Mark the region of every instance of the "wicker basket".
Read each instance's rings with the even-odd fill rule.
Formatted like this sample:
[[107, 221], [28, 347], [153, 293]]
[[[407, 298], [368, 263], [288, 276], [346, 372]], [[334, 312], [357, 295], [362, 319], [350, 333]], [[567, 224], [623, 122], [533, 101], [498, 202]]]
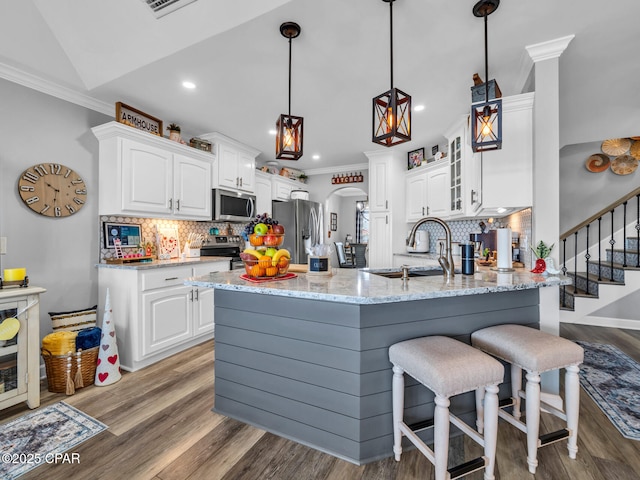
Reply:
[[[56, 393], [66, 393], [67, 369], [67, 359], [68, 355], [52, 355], [47, 349], [41, 349], [41, 353], [45, 364], [48, 387], [48, 391]], [[99, 346], [84, 350], [80, 354], [81, 367], [80, 369], [83, 381], [83, 387], [94, 384], [95, 375], [99, 350]], [[76, 353], [72, 354], [71, 369], [71, 379], [75, 379], [78, 361]]]

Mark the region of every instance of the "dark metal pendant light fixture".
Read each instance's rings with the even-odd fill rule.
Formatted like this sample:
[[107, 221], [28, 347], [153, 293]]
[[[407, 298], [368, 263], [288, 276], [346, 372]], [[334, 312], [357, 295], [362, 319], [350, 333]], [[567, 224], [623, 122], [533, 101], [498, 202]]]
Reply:
[[378, 96], [373, 99], [373, 118], [372, 141], [381, 145], [389, 147], [402, 143], [407, 142], [411, 140], [411, 96], [394, 87], [393, 82], [393, 12], [392, 8], [394, 0], [382, 0], [389, 3], [390, 21], [390, 90]]
[[285, 22], [280, 27], [280, 31], [283, 36], [289, 39], [289, 76], [288, 99], [288, 114], [281, 114], [277, 120], [276, 129], [276, 159], [297, 160], [303, 156], [303, 118], [298, 116], [291, 116], [291, 65], [292, 39], [299, 36], [301, 29], [297, 23], [291, 22]]
[[501, 149], [502, 139], [502, 101], [498, 98], [489, 100], [488, 50], [487, 17], [499, 7], [500, 0], [480, 0], [473, 8], [473, 14], [477, 17], [484, 17], [484, 35], [485, 51], [485, 89], [484, 101], [471, 104], [472, 138], [472, 148], [474, 152], [480, 152]]

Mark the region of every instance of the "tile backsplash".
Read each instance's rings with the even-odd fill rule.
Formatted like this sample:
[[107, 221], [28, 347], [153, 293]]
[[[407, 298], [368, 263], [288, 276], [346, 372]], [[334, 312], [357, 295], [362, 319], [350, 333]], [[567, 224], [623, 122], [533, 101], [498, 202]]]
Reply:
[[[155, 229], [156, 225], [160, 227], [176, 227], [178, 231], [179, 245], [181, 251], [190, 233], [203, 234], [206, 238], [211, 228], [218, 228], [221, 234], [226, 233], [228, 227], [232, 228], [229, 234], [236, 235], [241, 235], [244, 225], [239, 223], [217, 222], [186, 221], [117, 216], [100, 216], [100, 247], [101, 245], [100, 257], [101, 261], [108, 258], [113, 258], [116, 250], [112, 248], [104, 248], [104, 222], [141, 225], [141, 242], [145, 243], [150, 242], [155, 245]], [[139, 248], [131, 248], [123, 247], [123, 253], [126, 254], [138, 253]]]
[[[452, 242], [464, 243], [469, 241], [469, 233], [481, 233], [480, 222], [484, 222], [487, 231], [500, 227], [507, 227], [511, 228], [514, 235], [518, 233], [520, 254], [521, 262], [525, 263], [525, 268], [531, 268], [531, 252], [529, 246], [529, 240], [531, 236], [532, 227], [531, 216], [531, 209], [525, 209], [503, 218], [495, 219], [490, 223], [489, 218], [480, 218], [460, 220], [452, 220], [447, 222], [451, 230], [452, 238]], [[445, 235], [443, 228], [435, 223], [425, 223], [419, 229], [429, 231], [430, 249], [430, 253], [437, 253], [438, 245], [438, 239], [443, 239]]]

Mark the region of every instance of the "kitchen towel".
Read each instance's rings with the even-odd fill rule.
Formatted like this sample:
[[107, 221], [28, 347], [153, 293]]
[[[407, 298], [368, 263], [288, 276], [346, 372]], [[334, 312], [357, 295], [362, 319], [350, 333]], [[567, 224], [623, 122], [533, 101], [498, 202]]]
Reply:
[[497, 267], [499, 270], [510, 269], [512, 268], [512, 233], [510, 228], [497, 228]]

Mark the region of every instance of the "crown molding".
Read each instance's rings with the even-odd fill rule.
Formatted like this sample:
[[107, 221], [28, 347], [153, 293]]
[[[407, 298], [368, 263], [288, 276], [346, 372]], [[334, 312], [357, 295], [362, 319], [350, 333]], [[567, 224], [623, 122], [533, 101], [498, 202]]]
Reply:
[[312, 169], [305, 169], [305, 173], [307, 176], [325, 174], [336, 174], [348, 172], [353, 171], [361, 171], [369, 169], [369, 163], [362, 163], [358, 164], [345, 165], [328, 167]]
[[570, 35], [560, 38], [524, 47], [535, 64], [536, 62], [542, 61], [560, 57], [560, 56], [568, 46], [575, 36], [576, 35]]
[[42, 78], [1, 62], [0, 63], [0, 77], [12, 82], [40, 92], [69, 102], [109, 116], [114, 116], [115, 112], [115, 105], [98, 100], [90, 96], [67, 87], [62, 86], [51, 81]]

